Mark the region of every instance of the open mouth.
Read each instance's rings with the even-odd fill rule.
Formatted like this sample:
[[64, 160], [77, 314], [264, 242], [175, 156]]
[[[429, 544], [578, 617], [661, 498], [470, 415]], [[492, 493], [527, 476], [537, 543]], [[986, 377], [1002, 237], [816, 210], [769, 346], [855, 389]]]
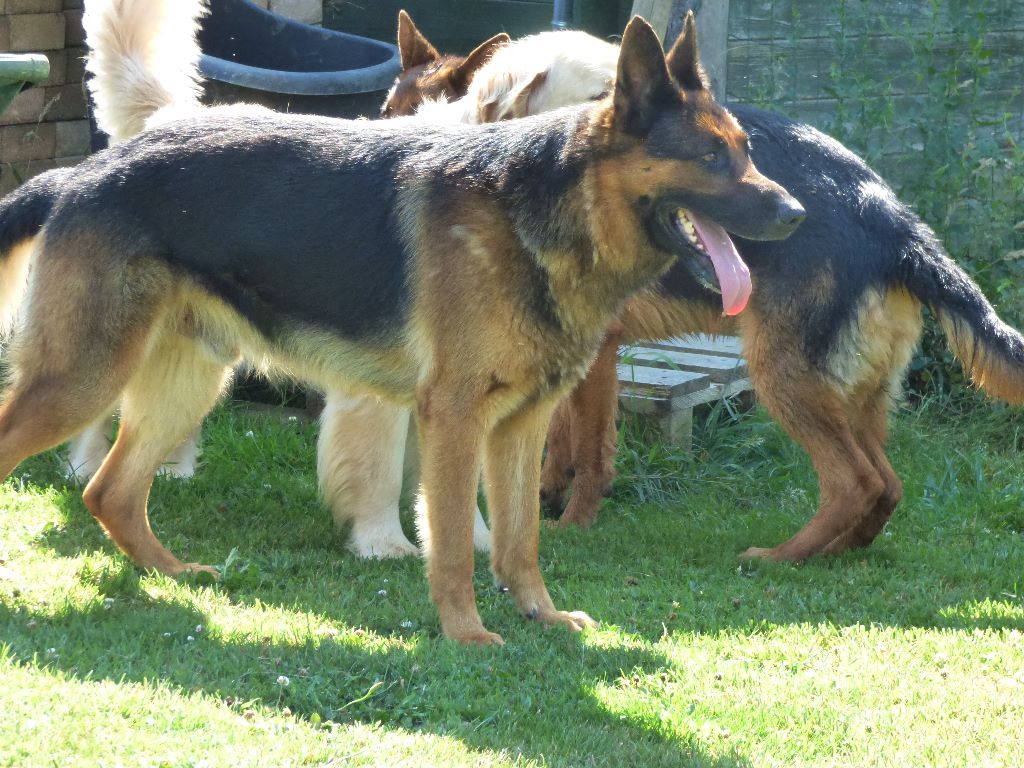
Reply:
[[695, 278], [708, 289], [721, 294], [724, 314], [730, 316], [738, 314], [745, 308], [752, 290], [749, 270], [737, 251], [730, 237], [721, 226], [704, 216], [683, 208], [676, 208], [671, 215], [672, 230], [689, 246], [689, 253], [681, 257]]

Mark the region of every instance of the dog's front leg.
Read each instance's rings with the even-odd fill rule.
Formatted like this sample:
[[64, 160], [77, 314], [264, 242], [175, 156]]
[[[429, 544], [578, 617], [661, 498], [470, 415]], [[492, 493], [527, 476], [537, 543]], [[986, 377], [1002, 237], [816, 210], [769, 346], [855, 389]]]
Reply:
[[423, 387], [417, 394], [417, 411], [421, 448], [421, 483], [431, 546], [427, 549], [428, 573], [432, 598], [439, 612], [444, 636], [465, 644], [503, 644], [502, 636], [486, 631], [477, 610], [473, 585], [474, 559], [473, 533], [476, 492], [480, 468], [481, 437], [484, 431], [478, 401], [471, 397], [454, 397], [451, 390], [439, 386]]
[[372, 396], [347, 394], [341, 391], [327, 390], [317, 449], [318, 477], [322, 496], [331, 509], [337, 524], [353, 523], [348, 546], [357, 556], [367, 558], [389, 558], [416, 555], [419, 551], [406, 537], [401, 527], [399, 512], [406, 438], [409, 420], [409, 410]]
[[586, 613], [561, 611], [555, 607], [545, 586], [538, 564], [539, 546], [539, 506], [540, 464], [544, 439], [554, 402], [547, 402], [520, 411], [498, 423], [488, 435], [485, 452], [485, 478], [492, 532], [492, 569], [499, 584], [510, 591], [520, 611], [525, 617], [551, 625], [563, 624], [575, 631], [597, 625]]

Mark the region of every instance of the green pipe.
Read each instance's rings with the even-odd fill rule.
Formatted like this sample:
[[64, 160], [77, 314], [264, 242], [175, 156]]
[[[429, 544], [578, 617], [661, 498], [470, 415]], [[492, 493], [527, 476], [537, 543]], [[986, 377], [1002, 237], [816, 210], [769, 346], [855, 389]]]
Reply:
[[46, 80], [49, 75], [50, 67], [47, 57], [41, 54], [0, 54], [0, 114], [4, 111], [26, 83], [38, 83]]

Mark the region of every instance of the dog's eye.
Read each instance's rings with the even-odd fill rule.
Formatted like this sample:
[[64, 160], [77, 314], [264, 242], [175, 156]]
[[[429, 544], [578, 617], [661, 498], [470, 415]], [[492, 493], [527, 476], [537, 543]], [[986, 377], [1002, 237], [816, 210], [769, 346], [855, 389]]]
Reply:
[[714, 166], [718, 164], [720, 156], [718, 152], [713, 151], [705, 154], [701, 157], [702, 162], [709, 166]]

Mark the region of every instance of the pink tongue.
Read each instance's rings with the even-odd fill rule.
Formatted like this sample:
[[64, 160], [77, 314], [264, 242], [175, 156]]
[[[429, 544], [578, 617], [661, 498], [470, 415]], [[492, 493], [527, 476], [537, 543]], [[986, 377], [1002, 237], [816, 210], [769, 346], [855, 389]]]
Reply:
[[724, 314], [730, 316], [739, 314], [746, 306], [752, 291], [749, 269], [740, 256], [726, 231], [720, 226], [709, 219], [688, 210], [687, 214], [694, 226], [712, 261], [721, 290]]

